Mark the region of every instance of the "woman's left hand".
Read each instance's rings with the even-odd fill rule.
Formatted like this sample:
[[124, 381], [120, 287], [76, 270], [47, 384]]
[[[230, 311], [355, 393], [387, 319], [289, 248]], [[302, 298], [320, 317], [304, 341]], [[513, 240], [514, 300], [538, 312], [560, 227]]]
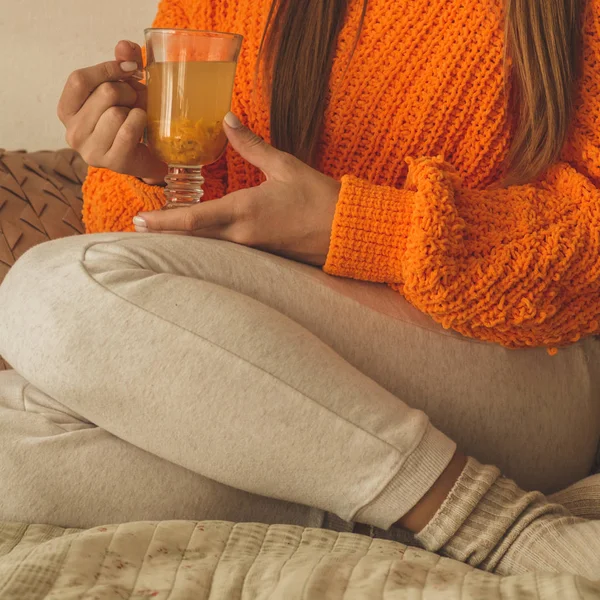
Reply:
[[216, 200], [197, 204], [188, 208], [140, 213], [134, 220], [137, 232], [184, 234], [220, 239], [258, 248], [302, 262], [320, 266], [325, 263], [329, 247], [332, 225], [340, 188], [339, 182], [320, 173], [291, 155], [275, 149], [244, 126], [230, 112], [225, 122], [225, 131], [233, 148], [245, 159], [265, 173], [266, 181], [257, 187], [236, 191]]

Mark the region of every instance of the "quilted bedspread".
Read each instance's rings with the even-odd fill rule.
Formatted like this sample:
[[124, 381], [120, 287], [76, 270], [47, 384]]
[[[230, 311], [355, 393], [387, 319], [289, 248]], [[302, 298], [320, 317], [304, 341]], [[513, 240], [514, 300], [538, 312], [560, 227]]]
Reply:
[[163, 521], [133, 523], [100, 527], [84, 531], [49, 526], [0, 523], [0, 596], [2, 600], [74, 599], [115, 600], [145, 599], [170, 600], [267, 600], [332, 600], [371, 599], [384, 600], [553, 599], [560, 600], [600, 598], [600, 584], [572, 576], [537, 573], [505, 578], [482, 572], [446, 558], [391, 541], [374, 539], [361, 535], [283, 525], [239, 524], [224, 522]]

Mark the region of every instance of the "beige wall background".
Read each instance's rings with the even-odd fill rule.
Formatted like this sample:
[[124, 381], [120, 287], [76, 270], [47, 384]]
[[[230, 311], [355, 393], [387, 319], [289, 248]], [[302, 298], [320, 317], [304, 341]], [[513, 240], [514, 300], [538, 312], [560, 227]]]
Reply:
[[68, 74], [75, 69], [111, 59], [115, 43], [121, 39], [129, 39], [141, 43], [143, 39], [143, 29], [151, 24], [159, 0], [0, 0], [0, 147], [12, 150], [17, 149], [37, 150], [65, 147], [63, 127], [56, 117], [56, 105]]

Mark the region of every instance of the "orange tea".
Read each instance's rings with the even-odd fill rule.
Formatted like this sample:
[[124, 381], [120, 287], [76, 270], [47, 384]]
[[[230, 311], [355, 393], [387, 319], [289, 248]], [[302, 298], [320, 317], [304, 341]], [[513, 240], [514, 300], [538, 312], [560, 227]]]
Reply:
[[222, 126], [224, 116], [229, 111], [236, 66], [235, 62], [190, 61], [186, 62], [159, 62], [150, 65], [147, 70], [148, 100], [148, 143], [160, 159], [170, 165], [181, 166], [207, 165], [217, 160], [225, 149], [227, 140]]

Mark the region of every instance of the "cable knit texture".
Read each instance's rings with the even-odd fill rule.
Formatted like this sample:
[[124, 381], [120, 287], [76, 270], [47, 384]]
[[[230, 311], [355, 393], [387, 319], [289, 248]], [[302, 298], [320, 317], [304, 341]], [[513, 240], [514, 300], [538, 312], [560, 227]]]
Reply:
[[[387, 283], [443, 326], [479, 339], [498, 342], [509, 347], [546, 346], [551, 349], [600, 331], [600, 127], [600, 0], [589, 0], [584, 21], [583, 68], [577, 94], [577, 109], [572, 129], [560, 161], [535, 183], [499, 190], [513, 125], [507, 107], [501, 0], [468, 0], [458, 3], [441, 0], [370, 0], [361, 39], [348, 69], [363, 0], [354, 0], [338, 41], [318, 159], [318, 169], [342, 182], [325, 271], [333, 275]], [[228, 30], [245, 35], [232, 106], [244, 123], [269, 141], [268, 103], [254, 79], [258, 51], [270, 0], [162, 0], [154, 26]], [[88, 232], [131, 230], [131, 218], [139, 211], [159, 208], [163, 200], [162, 191], [130, 177], [91, 168], [85, 187], [85, 220]], [[206, 199], [215, 199], [229, 192], [261, 183], [262, 174], [229, 148], [222, 160], [207, 169]]]

